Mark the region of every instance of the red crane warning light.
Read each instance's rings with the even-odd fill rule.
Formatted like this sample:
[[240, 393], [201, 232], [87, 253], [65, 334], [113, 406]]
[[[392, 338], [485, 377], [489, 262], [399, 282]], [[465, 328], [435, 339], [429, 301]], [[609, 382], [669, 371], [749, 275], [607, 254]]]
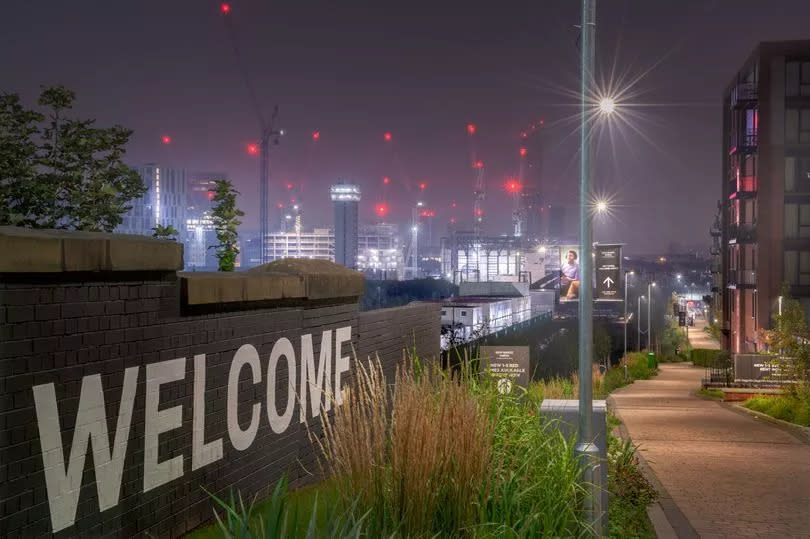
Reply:
[[476, 132], [476, 125], [471, 123], [467, 124], [467, 131], [469, 135], [474, 135]]
[[389, 211], [389, 208], [387, 204], [383, 203], [378, 203], [375, 207], [375, 211], [376, 215], [380, 217], [384, 217], [388, 215]]
[[312, 138], [315, 142], [316, 141], [320, 139], [320, 133], [319, 131], [315, 131], [314, 133], [313, 131]]
[[222, 3], [220, 6], [220, 10], [223, 15], [229, 15], [231, 11], [231, 7], [229, 3]]
[[392, 134], [389, 132], [385, 132], [383, 135], [383, 137], [386, 142], [390, 142], [392, 139]]
[[292, 190], [294, 186], [293, 185], [292, 183], [288, 183], [287, 182], [286, 187], [288, 190]]
[[257, 144], [252, 143], [247, 145], [247, 151], [249, 155], [258, 155], [259, 153], [259, 148]]
[[427, 185], [427, 183], [425, 182], [420, 182], [419, 187], [419, 189], [423, 191], [426, 189]]
[[165, 145], [167, 145], [171, 144], [172, 140], [171, 136], [167, 135], [163, 135], [161, 138], [161, 142]]
[[477, 169], [482, 169], [484, 166], [483, 161], [479, 160], [473, 163], [473, 167]]
[[522, 157], [526, 157], [528, 152], [526, 147], [521, 147], [519, 151], [520, 156]]
[[387, 177], [383, 177], [383, 184], [388, 185], [390, 182], [390, 178], [386, 176]]
[[512, 193], [517, 193], [521, 191], [522, 187], [518, 181], [514, 179], [507, 180], [506, 187], [507, 192]]

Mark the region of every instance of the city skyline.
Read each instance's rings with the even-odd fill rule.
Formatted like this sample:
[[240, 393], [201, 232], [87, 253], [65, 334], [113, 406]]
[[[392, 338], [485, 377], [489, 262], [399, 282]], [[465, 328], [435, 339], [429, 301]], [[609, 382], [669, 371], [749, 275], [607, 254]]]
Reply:
[[[542, 119], [544, 130], [528, 151], [540, 153], [541, 170], [527, 173], [550, 203], [576, 208], [576, 138], [570, 120], [575, 111], [577, 6], [561, 2], [489, 12], [475, 6], [457, 8], [419, 4], [392, 8], [347, 6], [338, 11], [287, 6], [278, 9], [256, 2], [232, 2], [232, 18], [262, 106], [268, 112], [277, 102], [286, 134], [271, 155], [271, 205], [284, 200], [286, 183], [298, 185], [306, 210], [316, 215], [329, 212], [328, 186], [339, 180], [355, 182], [367, 193], [360, 209], [361, 221], [373, 221], [375, 204], [387, 199], [390, 221], [406, 222], [414, 200], [424, 197], [442, 225], [454, 217], [462, 225], [472, 222], [473, 174], [467, 124], [477, 125], [477, 154], [485, 163], [487, 197], [484, 206], [487, 234], [504, 234], [512, 228], [506, 179], [517, 174], [521, 131]], [[100, 124], [120, 123], [135, 130], [126, 159], [131, 165], [160, 161], [176, 168], [226, 171], [240, 193], [246, 229], [258, 229], [258, 158], [246, 149], [258, 141], [258, 129], [217, 2], [140, 3], [121, 7], [89, 2], [53, 6], [44, 14], [21, 2], [7, 7], [0, 29], [7, 43], [0, 53], [0, 64], [14, 86], [4, 86], [32, 106], [39, 84], [61, 83], [78, 92], [76, 114], [96, 118]], [[801, 2], [788, 2], [780, 13], [758, 18], [761, 2], [703, 2], [658, 7], [630, 0], [600, 10], [600, 57], [597, 63], [605, 74], [616, 61], [630, 79], [641, 76], [630, 106], [647, 104], [637, 125], [602, 143], [596, 159], [596, 189], [616, 200], [612, 217], [596, 221], [595, 240], [627, 242], [629, 252], [661, 251], [661, 239], [683, 245], [710, 244], [706, 233], [718, 197], [720, 118], [717, 106], [732, 65], [742, 61], [760, 40], [802, 38], [802, 17], [810, 8]], [[49, 30], [36, 35], [25, 32], [21, 21], [37, 19]]]

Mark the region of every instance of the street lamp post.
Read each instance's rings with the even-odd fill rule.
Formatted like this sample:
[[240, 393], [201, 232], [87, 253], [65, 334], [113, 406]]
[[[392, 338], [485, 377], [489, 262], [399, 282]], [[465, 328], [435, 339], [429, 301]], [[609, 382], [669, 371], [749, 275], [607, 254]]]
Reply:
[[637, 339], [637, 351], [641, 352], [641, 303], [645, 296], [641, 295], [638, 298], [637, 321], [637, 330], [638, 334]]
[[[593, 344], [593, 292], [591, 282], [593, 275], [592, 243], [593, 237], [591, 208], [589, 203], [592, 189], [591, 151], [589, 136], [588, 116], [590, 107], [591, 85], [594, 74], [595, 38], [595, 0], [582, 0], [580, 51], [581, 55], [580, 76], [580, 190], [579, 194], [580, 214], [580, 267], [578, 356], [579, 370], [579, 408], [578, 435], [575, 451], [583, 468], [583, 479], [589, 491], [584, 500], [584, 519], [596, 537], [602, 537], [600, 452], [594, 441], [593, 425], [592, 378]], [[603, 110], [605, 114], [611, 111]]]
[[626, 363], [627, 351], [627, 335], [628, 313], [627, 303], [628, 287], [628, 278], [630, 275], [634, 275], [634, 271], [625, 271], [624, 296], [624, 352], [623, 359]]
[[648, 283], [648, 305], [647, 312], [648, 316], [647, 323], [647, 347], [648, 353], [651, 349], [651, 316], [652, 294], [652, 287], [656, 286], [655, 282], [652, 281]]

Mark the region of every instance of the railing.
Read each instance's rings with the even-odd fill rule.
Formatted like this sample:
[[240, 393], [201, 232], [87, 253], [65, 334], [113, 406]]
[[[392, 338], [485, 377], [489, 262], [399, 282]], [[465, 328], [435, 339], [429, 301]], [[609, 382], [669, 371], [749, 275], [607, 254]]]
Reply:
[[729, 242], [734, 243], [756, 241], [756, 223], [732, 223], [729, 227]]
[[729, 287], [737, 288], [748, 287], [756, 287], [756, 273], [754, 270], [736, 269], [731, 269], [729, 272], [728, 283]]
[[731, 193], [730, 198], [746, 194], [754, 194], [757, 192], [758, 182], [756, 176], [740, 176], [738, 177], [734, 177], [729, 183], [729, 188]]
[[749, 103], [758, 99], [758, 89], [756, 83], [752, 83], [740, 83], [732, 90], [731, 99], [731, 106], [734, 107], [740, 105]]
[[731, 153], [740, 150], [748, 150], [755, 149], [758, 145], [758, 129], [749, 129], [739, 132], [732, 132], [730, 135], [729, 147]]

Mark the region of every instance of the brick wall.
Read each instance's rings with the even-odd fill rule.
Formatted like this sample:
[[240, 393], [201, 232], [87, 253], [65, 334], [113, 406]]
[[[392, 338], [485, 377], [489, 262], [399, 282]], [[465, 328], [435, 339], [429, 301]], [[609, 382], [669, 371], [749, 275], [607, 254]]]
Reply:
[[[67, 273], [32, 276], [5, 273], [0, 278], [0, 536], [25, 537], [49, 535], [53, 529], [54, 507], [62, 515], [60, 536], [178, 536], [211, 519], [211, 502], [202, 487], [218, 495], [237, 488], [247, 497], [263, 493], [285, 472], [295, 486], [312, 480], [317, 473], [316, 450], [308, 438], [308, 428], [317, 436], [320, 424], [306, 403], [306, 424], [300, 421], [301, 402], [295, 402], [288, 428], [275, 433], [268, 417], [268, 357], [282, 338], [289, 339], [295, 354], [296, 388], [301, 384], [303, 335], [311, 335], [316, 366], [324, 335], [330, 336], [332, 377], [337, 369], [335, 346], [339, 328], [350, 327], [350, 339], [343, 344], [341, 354], [350, 356], [352, 345], [361, 358], [378, 352], [387, 372], [392, 374], [404, 348], [415, 345], [421, 357], [439, 354], [439, 307], [419, 304], [358, 314], [356, 298], [281, 301], [276, 304], [240, 305], [238, 310], [206, 313], [198, 308], [193, 315], [183, 314], [180, 281], [175, 272]], [[91, 404], [92, 380], [101, 378], [108, 444], [88, 435], [73, 525], [63, 525], [71, 511], [72, 486], [47, 485], [45, 461], [54, 481], [71, 476], [67, 464], [79, 457], [76, 432], [96, 429], [75, 424], [82, 399]], [[237, 351], [250, 344], [258, 352], [260, 381], [254, 385], [250, 365], [239, 368], [235, 414], [239, 431], [249, 430], [255, 406], [260, 406], [257, 434], [247, 449], [237, 450], [230, 435], [228, 383]], [[275, 407], [279, 414], [286, 410], [290, 381], [287, 363], [282, 357], [275, 372]], [[147, 368], [158, 378], [156, 365], [181, 369], [147, 396]], [[96, 466], [107, 458], [111, 462], [99, 472], [114, 479], [118, 456], [123, 460], [120, 483], [107, 479], [107, 490], [99, 496]], [[61, 437], [50, 436], [47, 416], [49, 391], [54, 395]], [[55, 440], [62, 441], [61, 469], [41, 451]], [[160, 484], [146, 491], [147, 460], [161, 467], [148, 480]], [[126, 389], [134, 377], [130, 422], [126, 423]], [[157, 458], [150, 460], [149, 427], [153, 435], [157, 427]], [[195, 429], [200, 443], [215, 446], [194, 453]], [[204, 354], [204, 369], [197, 371], [195, 357]], [[192, 470], [196, 456], [205, 464], [207, 454], [211, 462]], [[344, 387], [354, 367], [352, 363], [340, 382]], [[195, 425], [195, 406], [205, 425]], [[85, 417], [94, 418], [92, 406], [85, 406]], [[221, 440], [221, 458], [216, 458], [216, 440]], [[100, 501], [110, 506], [100, 512]], [[107, 444], [109, 456], [100, 455]]]
[[406, 306], [362, 312], [358, 315], [358, 334], [359, 346], [357, 352], [358, 358], [363, 360], [381, 358], [384, 373], [389, 383], [394, 382], [397, 365], [401, 362], [405, 354], [411, 354], [415, 351], [419, 358], [438, 356], [440, 343], [439, 304], [433, 303], [413, 303]]

